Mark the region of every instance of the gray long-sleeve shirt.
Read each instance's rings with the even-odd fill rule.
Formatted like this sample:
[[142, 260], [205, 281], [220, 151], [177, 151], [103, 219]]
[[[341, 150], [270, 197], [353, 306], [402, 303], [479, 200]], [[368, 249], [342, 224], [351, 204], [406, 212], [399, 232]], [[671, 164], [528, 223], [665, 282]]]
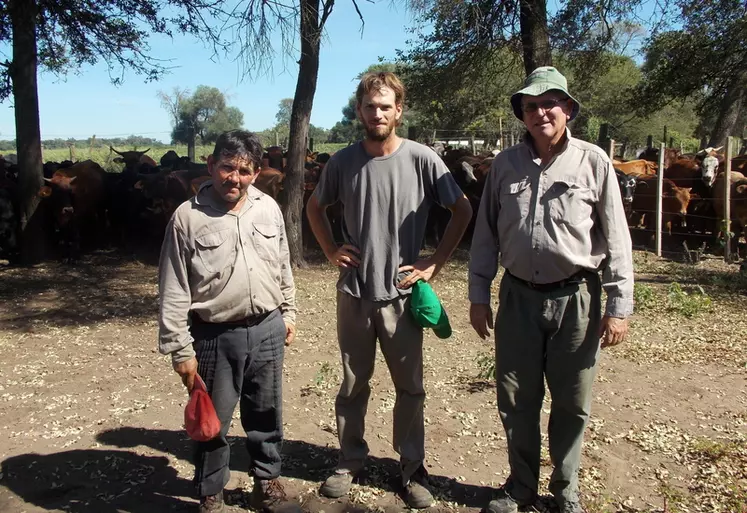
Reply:
[[194, 356], [190, 331], [190, 313], [197, 314], [203, 321], [216, 323], [234, 321], [269, 312], [279, 307], [286, 322], [295, 323], [295, 291], [283, 218], [277, 203], [270, 197], [253, 187], [249, 188], [246, 200], [239, 212], [228, 212], [213, 196], [211, 182], [206, 182], [195, 197], [178, 207], [167, 228], [160, 255], [159, 272], [160, 313], [159, 318], [159, 351], [164, 354], [171, 354], [175, 362], [184, 361]]
[[544, 167], [529, 139], [498, 154], [493, 163], [482, 196], [470, 252], [469, 279], [469, 298], [472, 303], [490, 304], [490, 287], [498, 269], [498, 257], [500, 252], [500, 264], [515, 276], [526, 281], [541, 284], [561, 281], [583, 269], [594, 270], [602, 269], [602, 283], [608, 297], [605, 314], [623, 319], [633, 312], [633, 270], [631, 242], [619, 188], [612, 164], [607, 155], [597, 146], [571, 137], [569, 130], [564, 148]]

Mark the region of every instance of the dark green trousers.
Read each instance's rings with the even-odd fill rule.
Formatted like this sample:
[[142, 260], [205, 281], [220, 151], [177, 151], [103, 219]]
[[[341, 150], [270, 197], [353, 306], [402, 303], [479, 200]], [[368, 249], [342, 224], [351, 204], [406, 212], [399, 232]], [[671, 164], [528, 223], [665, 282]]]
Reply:
[[537, 495], [540, 465], [540, 418], [546, 379], [551, 398], [551, 411], [548, 428], [550, 457], [554, 467], [549, 487], [558, 502], [578, 500], [578, 475], [584, 430], [590, 414], [591, 394], [599, 351], [600, 339], [598, 333], [601, 317], [601, 288], [599, 275], [589, 272], [583, 283], [573, 284], [548, 292], [537, 291], [506, 272], [501, 282], [495, 331], [498, 408], [506, 434], [511, 475], [507, 485], [508, 492], [523, 505], [533, 502]]

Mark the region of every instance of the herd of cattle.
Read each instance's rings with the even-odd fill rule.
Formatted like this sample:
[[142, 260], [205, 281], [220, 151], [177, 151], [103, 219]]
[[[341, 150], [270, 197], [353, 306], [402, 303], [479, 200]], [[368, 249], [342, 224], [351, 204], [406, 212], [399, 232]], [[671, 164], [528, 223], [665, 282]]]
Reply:
[[[84, 250], [107, 246], [132, 251], [144, 249], [158, 250], [167, 223], [177, 206], [191, 197], [209, 177], [206, 164], [193, 162], [170, 151], [163, 155], [158, 164], [144, 151], [120, 151], [110, 148], [118, 156], [112, 161], [124, 166], [121, 172], [107, 172], [94, 161], [44, 163], [44, 182], [38, 192], [40, 200], [35, 216], [40, 217], [45, 239], [62, 259], [76, 260]], [[718, 237], [724, 202], [724, 157], [719, 149], [709, 148], [696, 154], [682, 155], [676, 149], [667, 149], [664, 157], [663, 220], [666, 231]], [[613, 161], [630, 226], [654, 228], [655, 218], [658, 150], [643, 151], [638, 160]], [[433, 146], [471, 202], [476, 215], [484, 185], [494, 157], [493, 153], [473, 155], [468, 149]], [[0, 258], [14, 259], [18, 254], [19, 219], [17, 165], [13, 160], [0, 156]], [[747, 154], [732, 159], [731, 200], [732, 231], [737, 234], [747, 229]], [[256, 187], [277, 200], [283, 187], [286, 160], [281, 147], [269, 147], [263, 158], [263, 166], [255, 183]], [[313, 191], [330, 154], [307, 153], [304, 183], [304, 205]], [[426, 241], [437, 244], [451, 214], [444, 209], [435, 206], [430, 213]], [[340, 206], [336, 204], [327, 211], [336, 239], [342, 239], [342, 223]], [[313, 242], [313, 237], [304, 224], [304, 242]], [[471, 225], [465, 237], [470, 237]]]

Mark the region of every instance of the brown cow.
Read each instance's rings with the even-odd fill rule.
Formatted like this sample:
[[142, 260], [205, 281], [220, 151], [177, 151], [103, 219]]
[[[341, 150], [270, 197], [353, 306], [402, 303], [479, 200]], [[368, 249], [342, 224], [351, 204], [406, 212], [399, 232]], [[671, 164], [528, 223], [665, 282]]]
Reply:
[[283, 183], [285, 176], [283, 172], [273, 168], [265, 167], [260, 169], [259, 174], [254, 182], [253, 186], [276, 200], [283, 189]]
[[[659, 148], [647, 148], [638, 155], [638, 159], [643, 159], [658, 165], [659, 157]], [[664, 157], [664, 167], [667, 168], [681, 156], [681, 150], [674, 148], [665, 148]]]
[[[690, 194], [691, 188], [687, 187], [678, 187], [670, 180], [664, 177], [663, 184], [662, 213], [662, 221], [668, 233], [672, 235], [672, 224], [675, 219], [680, 218], [682, 227], [686, 226], [687, 209], [691, 198]], [[638, 179], [636, 190], [631, 209], [635, 213], [639, 214], [637, 224], [645, 223], [646, 227], [651, 230], [655, 228], [656, 211], [657, 177], [644, 177]], [[631, 219], [631, 224], [636, 225], [635, 221]]]
[[[730, 178], [731, 185], [730, 196], [731, 196], [730, 207], [731, 226], [730, 229], [735, 235], [731, 242], [732, 246], [732, 253], [738, 258], [738, 243], [741, 232], [747, 240], [747, 177], [739, 172], [732, 172]], [[723, 219], [725, 189], [724, 185], [725, 173], [720, 173], [717, 177], [714, 183], [714, 208], [719, 219]]]
[[655, 176], [657, 173], [658, 166], [647, 160], [639, 159], [625, 162], [621, 162], [613, 164], [615, 169], [619, 170], [624, 174], [628, 176], [640, 177]]
[[38, 195], [44, 199], [52, 215], [54, 224], [61, 234], [60, 242], [67, 247], [64, 257], [67, 260], [78, 260], [80, 253], [81, 237], [87, 237], [93, 243], [103, 230], [105, 222], [105, 171], [94, 161], [88, 160], [77, 163], [70, 167], [56, 171], [50, 179], [45, 178], [46, 184], [41, 187]]
[[144, 155], [151, 149], [149, 148], [143, 151], [131, 151], [119, 152], [110, 145], [110, 150], [121, 156], [113, 159], [114, 162], [124, 164], [125, 168], [123, 172], [128, 173], [139, 173], [150, 172], [157, 167], [157, 163], [150, 156]]

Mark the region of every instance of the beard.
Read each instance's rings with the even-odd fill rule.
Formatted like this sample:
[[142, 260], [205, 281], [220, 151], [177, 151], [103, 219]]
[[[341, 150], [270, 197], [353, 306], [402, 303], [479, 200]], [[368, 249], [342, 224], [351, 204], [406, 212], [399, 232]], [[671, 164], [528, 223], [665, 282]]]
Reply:
[[380, 142], [386, 140], [391, 134], [395, 128], [395, 124], [388, 124], [385, 126], [373, 126], [367, 125], [365, 128], [367, 138], [371, 140]]

